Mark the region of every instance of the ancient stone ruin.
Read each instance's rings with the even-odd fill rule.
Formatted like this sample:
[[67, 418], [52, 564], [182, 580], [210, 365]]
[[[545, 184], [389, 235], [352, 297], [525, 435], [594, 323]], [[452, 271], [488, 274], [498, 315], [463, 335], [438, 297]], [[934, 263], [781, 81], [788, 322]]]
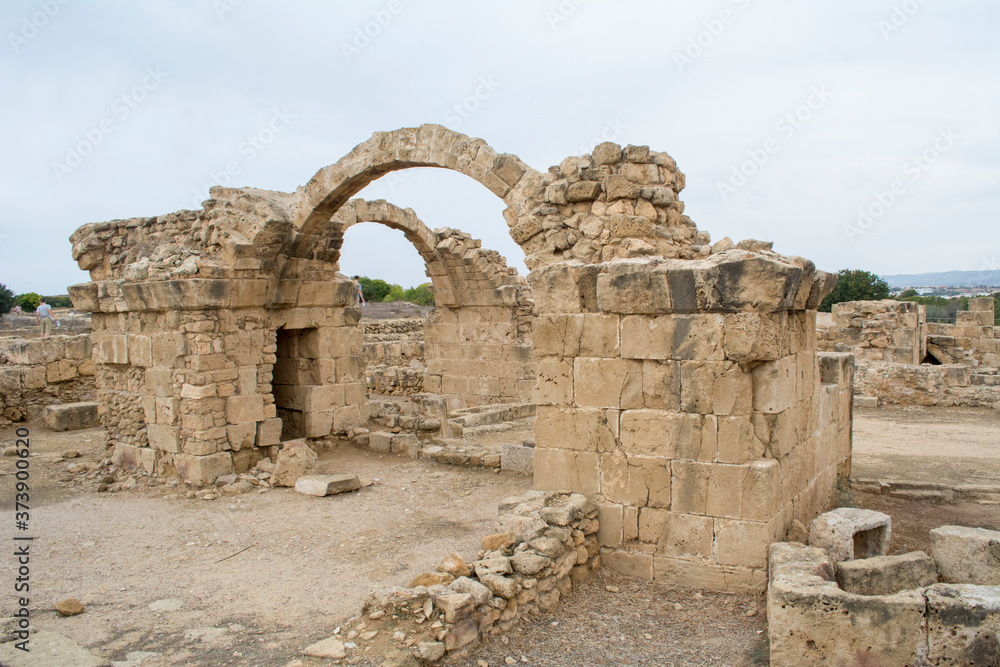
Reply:
[[819, 349], [851, 353], [856, 357], [855, 392], [861, 404], [987, 407], [1000, 407], [1000, 327], [994, 326], [994, 299], [990, 297], [970, 299], [970, 310], [957, 312], [957, 324], [927, 322], [926, 308], [915, 303], [890, 300], [845, 302], [833, 305], [832, 313], [818, 321]]
[[1000, 532], [959, 526], [944, 526], [931, 530], [931, 554], [916, 552], [887, 557], [890, 517], [875, 511], [840, 509], [817, 517], [811, 528], [808, 546], [798, 543], [776, 543], [770, 546], [770, 579], [767, 598], [771, 664], [780, 667], [827, 665], [995, 665], [1000, 658], [997, 632], [1000, 622]]
[[[98, 399], [117, 463], [205, 484], [221, 475], [248, 470], [291, 437], [351, 436], [371, 415], [362, 360], [363, 336], [350, 281], [337, 270], [344, 229], [361, 221], [401, 228], [425, 259], [439, 308], [425, 331], [427, 370], [422, 390], [451, 409], [524, 402], [533, 386], [536, 411], [535, 488], [582, 493], [597, 504], [602, 563], [640, 577], [718, 588], [743, 589], [765, 583], [767, 547], [827, 508], [837, 483], [845, 484], [850, 468], [852, 360], [849, 354], [816, 353], [816, 308], [835, 280], [803, 258], [781, 256], [759, 241], [710, 243], [677, 200], [685, 179], [669, 156], [641, 146], [598, 145], [591, 156], [571, 157], [543, 173], [476, 140], [433, 124], [376, 134], [293, 193], [214, 187], [202, 210], [84, 225], [72, 235], [74, 257], [93, 281], [69, 288], [76, 308], [93, 312], [93, 355]], [[419, 166], [453, 169], [479, 182], [503, 200], [509, 233], [525, 252], [529, 285], [468, 236], [448, 229], [431, 232], [414, 215], [383, 202], [351, 201], [368, 183], [390, 172]]]

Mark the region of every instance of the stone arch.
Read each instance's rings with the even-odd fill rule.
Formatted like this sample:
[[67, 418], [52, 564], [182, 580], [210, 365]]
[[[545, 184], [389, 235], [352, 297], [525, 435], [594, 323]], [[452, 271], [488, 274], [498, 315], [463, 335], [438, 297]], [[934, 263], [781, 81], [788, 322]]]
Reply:
[[[504, 201], [507, 206], [504, 212], [513, 240], [523, 247], [526, 241], [542, 231], [542, 226], [528, 214], [542, 204], [544, 187], [542, 174], [525, 164], [515, 155], [498, 153], [483, 140], [466, 136], [439, 125], [423, 125], [419, 127], [376, 133], [334, 164], [319, 170], [304, 187], [295, 206], [293, 227], [297, 235], [308, 237], [321, 236], [323, 229], [342, 206], [371, 182], [390, 172], [416, 167], [430, 167], [450, 169], [466, 175], [482, 184]], [[285, 250], [290, 257], [305, 257], [293, 241]]]
[[350, 227], [362, 223], [377, 223], [402, 232], [425, 261], [428, 276], [433, 284], [437, 306], [458, 307], [465, 305], [502, 305], [511, 303], [510, 297], [504, 295], [505, 288], [526, 288], [526, 283], [513, 267], [508, 267], [504, 257], [495, 251], [482, 248], [481, 241], [466, 233], [448, 227], [431, 231], [412, 209], [403, 209], [384, 200], [369, 201], [362, 199], [355, 199], [348, 202], [330, 219], [317, 229], [318, 242], [326, 247], [328, 260], [338, 264], [345, 234]]

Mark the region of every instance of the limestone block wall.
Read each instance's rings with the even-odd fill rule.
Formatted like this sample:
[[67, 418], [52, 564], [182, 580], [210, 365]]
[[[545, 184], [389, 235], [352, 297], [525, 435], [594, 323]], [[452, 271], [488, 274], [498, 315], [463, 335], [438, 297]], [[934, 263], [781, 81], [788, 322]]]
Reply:
[[423, 391], [425, 375], [424, 340], [424, 319], [420, 318], [387, 320], [363, 320], [364, 335], [365, 379], [369, 394], [404, 396], [409, 396]]
[[859, 361], [872, 360], [919, 365], [927, 353], [926, 342], [927, 330], [926, 307], [912, 302], [901, 302], [890, 300], [876, 301], [856, 301], [834, 304], [832, 311], [834, 326], [823, 329], [819, 335], [821, 349], [829, 351], [852, 352]]
[[95, 366], [91, 359], [91, 339], [88, 333], [72, 335], [56, 335], [46, 338], [21, 338], [0, 339], [0, 424], [8, 423], [38, 417], [43, 407], [52, 404], [95, 400]]
[[[205, 483], [231, 471], [244, 472], [285, 437], [297, 435], [316, 437], [359, 427], [367, 421], [359, 308], [345, 305], [351, 300], [350, 281], [343, 276], [322, 286], [323, 295], [312, 301], [327, 303], [308, 307], [266, 308], [252, 304], [277, 285], [256, 285], [224, 280], [161, 281], [123, 284], [110, 281], [70, 288], [76, 306], [92, 310], [92, 338], [98, 398], [103, 407], [102, 419], [119, 464], [167, 474], [175, 473], [193, 483]], [[286, 434], [278, 410], [285, 411]], [[116, 313], [122, 305], [133, 309]]]
[[805, 523], [829, 505], [836, 483], [849, 475], [852, 360], [846, 353], [818, 360], [815, 344], [815, 309], [828, 283], [807, 261], [724, 247], [706, 260], [617, 260], [594, 267], [569, 263], [532, 272], [533, 293], [543, 313], [535, 322], [534, 340], [538, 363], [535, 480], [536, 488], [575, 490], [600, 501], [600, 538], [605, 565], [629, 574], [690, 585], [737, 589], [764, 585], [768, 544], [783, 537], [794, 520]]
[[530, 331], [515, 304], [510, 305], [454, 308], [438, 307], [428, 320], [425, 331], [425, 350], [427, 373], [423, 388], [425, 392], [444, 395], [450, 410], [491, 403], [530, 402], [536, 375], [536, 366], [532, 347]]
[[970, 299], [968, 311], [959, 311], [956, 316], [957, 324], [931, 323], [928, 327], [928, 351], [943, 364], [953, 363], [994, 368], [1000, 367], [1000, 327], [994, 326], [995, 318], [995, 301], [991, 296]]

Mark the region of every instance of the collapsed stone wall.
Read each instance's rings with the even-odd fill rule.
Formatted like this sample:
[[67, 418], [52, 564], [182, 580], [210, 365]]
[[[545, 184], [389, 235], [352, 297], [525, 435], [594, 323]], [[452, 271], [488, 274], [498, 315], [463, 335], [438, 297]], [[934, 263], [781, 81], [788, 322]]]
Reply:
[[833, 325], [818, 332], [818, 347], [825, 351], [852, 352], [860, 364], [865, 361], [883, 361], [915, 365], [922, 362], [927, 352], [927, 328], [926, 307], [912, 302], [902, 302], [891, 300], [876, 301], [856, 301], [834, 304], [832, 308]]
[[[202, 210], [84, 226], [72, 235], [75, 257], [94, 282], [70, 288], [76, 307], [93, 312], [96, 364], [136, 399], [123, 409], [144, 414], [147, 426], [117, 439], [123, 457], [147, 466], [174, 465], [182, 478], [199, 483], [246, 465], [278, 443], [286, 426], [312, 438], [348, 431], [366, 419], [363, 343], [350, 282], [337, 272], [344, 230], [352, 224], [377, 221], [402, 230], [426, 260], [439, 308], [425, 332], [426, 391], [443, 394], [448, 409], [493, 402], [524, 403], [528, 388], [537, 384], [535, 483], [538, 488], [591, 495], [602, 507], [601, 543], [615, 569], [677, 582], [735, 589], [762, 584], [765, 545], [827, 506], [838, 479], [846, 479], [850, 457], [850, 363], [846, 357], [820, 363], [815, 344], [815, 310], [836, 280], [803, 258], [778, 256], [767, 243], [722, 241], [710, 246], [677, 199], [685, 178], [668, 155], [640, 146], [598, 145], [591, 155], [570, 158], [543, 174], [475, 139], [430, 125], [377, 134], [316, 175], [296, 194], [216, 188]], [[467, 174], [503, 199], [511, 237], [525, 250], [531, 288], [478, 243], [451, 230], [429, 231], [412, 213], [381, 202], [350, 200], [367, 184], [389, 172], [419, 166], [443, 167]]]
[[[959, 324], [926, 323], [926, 307], [914, 303], [889, 300], [848, 302], [833, 305], [833, 315], [818, 327], [817, 336], [820, 349], [850, 352], [856, 356], [855, 395], [875, 398], [886, 405], [956, 406], [967, 407], [1000, 407], [1000, 376], [994, 364], [1000, 359], [991, 351], [997, 349], [1000, 327], [992, 327], [994, 300], [989, 297], [970, 300], [970, 310], [958, 312]], [[929, 358], [940, 364], [920, 363]]]
[[882, 405], [961, 407], [1000, 407], [1000, 377], [995, 370], [983, 369], [976, 373], [970, 366], [960, 364], [915, 366], [882, 362], [871, 362], [867, 364], [859, 364], [855, 380], [855, 393], [860, 396], [875, 397]]
[[956, 314], [957, 324], [934, 323], [928, 324], [928, 351], [943, 364], [962, 364], [977, 367], [996, 368], [1000, 367], [1000, 327], [995, 326], [995, 301], [991, 296], [970, 299], [968, 311], [960, 311]]
[[70, 403], [95, 400], [95, 365], [91, 358], [91, 339], [89, 334], [77, 334], [25, 339], [0, 339], [0, 425], [39, 417], [44, 406], [60, 403]]
[[552, 610], [566, 594], [600, 567], [597, 507], [581, 494], [531, 492], [503, 500], [499, 509], [505, 532], [484, 536], [477, 560], [467, 565], [456, 553], [444, 559], [436, 572], [418, 575], [408, 588], [395, 587], [374, 592], [364, 603], [362, 615], [350, 620], [332, 640], [345, 655], [382, 655], [394, 650], [406, 651], [425, 664], [437, 663], [446, 653], [453, 659], [475, 646], [481, 638], [504, 632], [521, 619]]

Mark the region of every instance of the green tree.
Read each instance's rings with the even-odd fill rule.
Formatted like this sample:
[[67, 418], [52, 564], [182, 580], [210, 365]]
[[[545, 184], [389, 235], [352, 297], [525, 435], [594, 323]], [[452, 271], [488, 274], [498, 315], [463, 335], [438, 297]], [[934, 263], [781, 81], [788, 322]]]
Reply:
[[52, 308], [72, 308], [72, 303], [69, 296], [45, 296], [46, 301]]
[[40, 294], [32, 292], [22, 294], [17, 297], [17, 301], [20, 305], [23, 311], [28, 312], [34, 312], [40, 302]]
[[405, 301], [405, 294], [403, 288], [397, 284], [392, 284], [388, 293], [382, 300], [385, 302]]
[[10, 311], [14, 306], [16, 302], [15, 296], [12, 291], [7, 288], [4, 284], [0, 283], [0, 316]]
[[362, 292], [366, 301], [377, 302], [383, 301], [390, 290], [390, 285], [382, 279], [371, 279], [365, 276], [359, 278], [359, 281], [362, 287]]
[[903, 300], [913, 297], [919, 296], [917, 291], [911, 288], [907, 290], [900, 294], [897, 298]]
[[831, 312], [832, 305], [836, 303], [861, 300], [880, 300], [889, 298], [889, 287], [887, 283], [876, 275], [869, 272], [860, 270], [845, 269], [838, 272], [838, 281], [832, 292], [821, 303], [819, 310], [823, 312]]
[[415, 287], [408, 288], [405, 292], [405, 300], [421, 306], [435, 306], [434, 296], [429, 283], [424, 283]]

